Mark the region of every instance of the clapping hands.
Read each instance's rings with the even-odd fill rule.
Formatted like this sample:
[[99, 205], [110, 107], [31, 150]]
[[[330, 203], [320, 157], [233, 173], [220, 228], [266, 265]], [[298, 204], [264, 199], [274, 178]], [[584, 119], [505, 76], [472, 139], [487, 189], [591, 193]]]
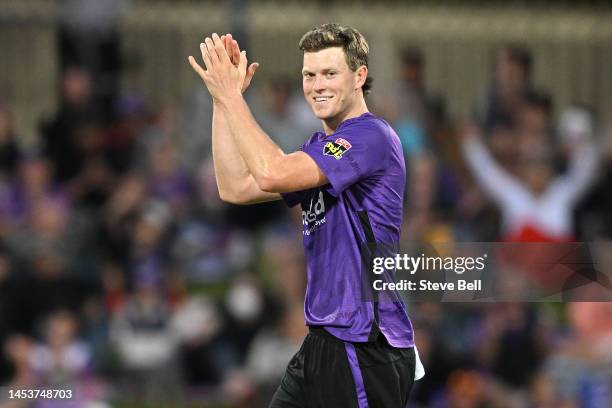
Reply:
[[206, 69], [205, 69], [197, 62], [193, 56], [189, 56], [188, 61], [196, 73], [201, 77], [208, 89], [214, 99], [219, 101], [236, 93], [242, 93], [248, 88], [259, 65], [256, 61], [248, 65], [246, 51], [240, 51], [237, 41], [233, 38], [231, 34], [227, 34], [220, 37], [214, 32], [211, 37], [207, 37], [204, 42], [200, 44], [200, 50]]

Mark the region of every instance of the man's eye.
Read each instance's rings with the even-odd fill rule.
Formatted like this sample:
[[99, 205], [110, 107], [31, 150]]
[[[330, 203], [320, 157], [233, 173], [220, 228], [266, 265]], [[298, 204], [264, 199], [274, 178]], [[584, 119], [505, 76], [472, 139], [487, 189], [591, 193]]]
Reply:
[[330, 72], [326, 75], [329, 77], [332, 77], [336, 75], [336, 72]]

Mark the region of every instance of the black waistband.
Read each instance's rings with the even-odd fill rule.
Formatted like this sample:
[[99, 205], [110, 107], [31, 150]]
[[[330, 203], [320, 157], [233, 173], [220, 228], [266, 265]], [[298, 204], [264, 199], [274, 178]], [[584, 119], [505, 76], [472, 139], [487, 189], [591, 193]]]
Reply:
[[323, 326], [309, 326], [309, 332], [314, 335], [331, 339], [341, 342], [343, 342], [344, 341], [336, 337], [330, 333], [326, 330], [325, 330]]
[[[309, 326], [309, 332], [314, 335], [317, 336], [335, 340], [336, 341], [344, 343], [345, 341], [335, 336], [326, 330], [325, 330], [323, 326]], [[374, 342], [369, 339], [364, 342], [358, 342], [363, 343], [373, 344], [378, 342], [382, 339], [386, 342], [383, 335], [379, 335]]]
[[[336, 337], [332, 334], [325, 330], [323, 326], [309, 326], [309, 333], [313, 335], [330, 339], [343, 343], [345, 341]], [[388, 341], [382, 333], [375, 338], [377, 339], [373, 341], [369, 339], [367, 341], [358, 343], [373, 344], [388, 344]]]

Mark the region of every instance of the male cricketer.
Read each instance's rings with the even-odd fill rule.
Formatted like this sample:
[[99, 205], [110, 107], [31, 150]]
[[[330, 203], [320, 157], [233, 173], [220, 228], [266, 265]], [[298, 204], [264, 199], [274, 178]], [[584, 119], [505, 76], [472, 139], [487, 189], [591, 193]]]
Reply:
[[307, 286], [305, 298], [305, 320], [310, 329], [301, 348], [289, 363], [285, 374], [269, 407], [405, 408], [414, 379], [424, 375], [414, 344], [413, 328], [402, 300], [384, 302], [363, 298], [362, 254], [364, 243], [399, 243], [405, 180], [405, 166], [401, 145], [397, 135], [387, 122], [369, 112], [364, 97], [372, 85], [368, 73], [368, 43], [356, 29], [336, 24], [325, 24], [306, 33], [298, 44], [303, 53], [303, 95], [317, 117], [322, 120], [323, 130], [312, 135], [297, 152], [285, 154], [259, 127], [242, 95], [250, 83], [258, 64], [247, 64], [247, 57], [230, 34], [220, 37], [216, 33], [199, 45], [206, 70], [191, 55], [188, 61], [204, 82], [213, 99], [212, 149], [216, 178], [221, 199], [235, 204], [249, 204], [283, 199], [289, 206], [301, 205], [303, 217], [303, 237], [307, 263]]

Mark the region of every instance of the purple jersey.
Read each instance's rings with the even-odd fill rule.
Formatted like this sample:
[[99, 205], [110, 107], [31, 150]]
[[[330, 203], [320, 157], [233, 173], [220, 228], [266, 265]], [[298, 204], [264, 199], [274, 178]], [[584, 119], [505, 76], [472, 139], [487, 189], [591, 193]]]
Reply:
[[380, 331], [394, 347], [412, 347], [414, 343], [412, 326], [402, 301], [373, 302], [363, 298], [364, 286], [368, 283], [362, 279], [363, 270], [361, 249], [364, 243], [399, 244], [406, 173], [401, 144], [395, 132], [386, 121], [370, 113], [366, 113], [358, 117], [344, 120], [332, 135], [316, 132], [301, 148], [304, 152], [311, 156], [329, 180], [329, 185], [282, 195], [289, 207], [301, 203], [303, 220], [303, 236], [307, 265], [308, 282], [305, 300], [305, 318], [308, 325], [322, 326], [333, 335], [345, 341], [366, 342]]

